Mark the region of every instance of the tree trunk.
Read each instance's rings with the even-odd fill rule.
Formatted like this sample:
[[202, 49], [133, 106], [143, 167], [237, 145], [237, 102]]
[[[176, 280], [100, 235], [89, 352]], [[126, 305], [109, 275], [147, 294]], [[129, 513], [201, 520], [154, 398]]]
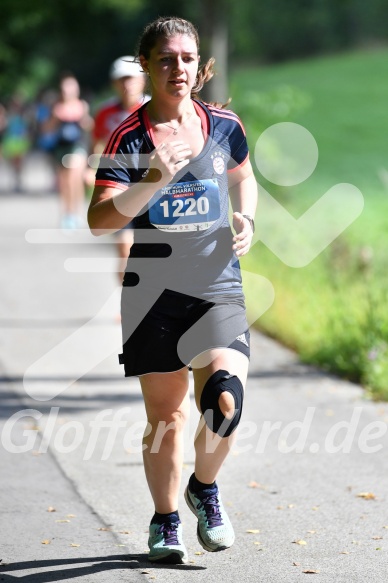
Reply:
[[201, 94], [206, 101], [225, 103], [229, 97], [228, 82], [228, 38], [227, 15], [227, 0], [202, 0], [201, 4], [202, 8], [201, 19], [202, 23], [200, 31], [201, 43], [202, 62], [206, 62], [208, 58], [214, 57], [216, 61], [214, 66], [215, 74], [213, 78], [204, 88]]

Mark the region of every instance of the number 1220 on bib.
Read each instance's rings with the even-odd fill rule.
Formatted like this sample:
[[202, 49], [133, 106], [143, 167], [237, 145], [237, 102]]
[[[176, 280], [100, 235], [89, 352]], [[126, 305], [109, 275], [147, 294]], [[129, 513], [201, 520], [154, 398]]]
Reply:
[[158, 191], [149, 203], [149, 214], [150, 222], [156, 227], [161, 230], [170, 232], [199, 231], [209, 228], [220, 216], [220, 202], [218, 182], [214, 179], [207, 179], [194, 181], [178, 183], [168, 186]]

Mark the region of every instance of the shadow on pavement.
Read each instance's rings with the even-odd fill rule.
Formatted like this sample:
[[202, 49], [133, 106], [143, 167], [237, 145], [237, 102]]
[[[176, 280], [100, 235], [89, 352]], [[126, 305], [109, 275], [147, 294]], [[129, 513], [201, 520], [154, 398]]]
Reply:
[[[30, 403], [15, 392], [5, 389], [5, 384], [19, 383], [23, 384], [23, 377], [0, 377], [0, 396], [1, 400], [0, 413], [0, 418], [8, 418], [23, 409], [31, 408], [39, 410], [43, 415], [49, 413], [53, 407], [58, 407], [65, 410], [68, 414], [72, 412], [89, 411], [106, 407], [106, 403], [111, 404], [120, 404], [123, 406], [127, 406], [134, 402], [143, 402], [143, 398], [139, 389], [138, 393], [129, 392], [125, 393], [116, 393], [110, 390], [104, 393], [95, 392], [93, 395], [88, 395], [86, 399], [83, 394], [77, 395], [73, 393], [68, 396], [62, 393], [59, 397], [44, 401], [34, 400]], [[113, 382], [118, 380], [117, 377], [99, 377], [90, 382], [98, 385], [99, 382]], [[43, 381], [50, 380], [55, 381], [68, 380], [61, 377], [54, 377], [51, 379], [40, 379]], [[84, 379], [79, 379], [76, 384], [80, 383]], [[122, 382], [122, 378], [118, 379]]]
[[[130, 569], [170, 569], [186, 571], [205, 570], [207, 567], [191, 565], [160, 565], [148, 562], [146, 554], [129, 554], [125, 555], [115, 555], [61, 559], [30, 561], [12, 563], [4, 566], [0, 565], [0, 581], [4, 582], [17, 580], [32, 583], [47, 583], [57, 581], [66, 580], [77, 577], [88, 576], [104, 571], [123, 569], [127, 568]], [[80, 563], [94, 563], [80, 567], [57, 569], [38, 573], [19, 576], [7, 575], [8, 572], [36, 569], [40, 569], [62, 565], [76, 565]]]
[[[106, 375], [100, 374], [95, 376], [91, 375], [87, 375], [77, 378], [75, 382], [80, 383], [104, 383], [109, 382], [109, 383], [117, 381], [121, 382], [125, 381], [125, 377], [116, 375]], [[29, 381], [40, 382], [66, 382], [74, 380], [74, 375], [45, 375], [43, 376], [29, 376]], [[0, 384], [12, 383], [23, 383], [24, 377], [20, 375], [8, 376], [0, 376]]]

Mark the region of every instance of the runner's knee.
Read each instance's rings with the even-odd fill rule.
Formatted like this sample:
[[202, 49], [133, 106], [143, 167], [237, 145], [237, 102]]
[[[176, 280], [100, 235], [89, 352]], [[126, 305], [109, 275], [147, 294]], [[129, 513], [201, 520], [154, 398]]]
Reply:
[[222, 437], [229, 437], [237, 427], [240, 421], [241, 417], [244, 394], [243, 386], [239, 378], [225, 370], [218, 370], [206, 381], [200, 400], [200, 408], [205, 420], [206, 424], [213, 433], [216, 433]]
[[171, 429], [176, 430], [182, 430], [188, 417], [187, 413], [184, 409], [180, 409], [176, 411], [158, 411], [148, 412], [147, 419], [153, 428], [158, 426], [158, 424], [164, 424], [170, 426]]
[[226, 390], [221, 393], [218, 400], [218, 405], [221, 411], [224, 416], [228, 420], [232, 418], [235, 412], [235, 400], [233, 396], [230, 392]]

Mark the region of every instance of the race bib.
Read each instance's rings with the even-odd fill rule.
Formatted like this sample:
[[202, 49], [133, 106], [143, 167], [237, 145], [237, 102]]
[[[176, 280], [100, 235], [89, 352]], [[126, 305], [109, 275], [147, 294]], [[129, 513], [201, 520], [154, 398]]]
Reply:
[[179, 183], [167, 186], [157, 192], [149, 203], [149, 217], [151, 224], [161, 230], [171, 232], [200, 231], [208, 229], [220, 216], [220, 200], [218, 183], [216, 179], [206, 179]]

